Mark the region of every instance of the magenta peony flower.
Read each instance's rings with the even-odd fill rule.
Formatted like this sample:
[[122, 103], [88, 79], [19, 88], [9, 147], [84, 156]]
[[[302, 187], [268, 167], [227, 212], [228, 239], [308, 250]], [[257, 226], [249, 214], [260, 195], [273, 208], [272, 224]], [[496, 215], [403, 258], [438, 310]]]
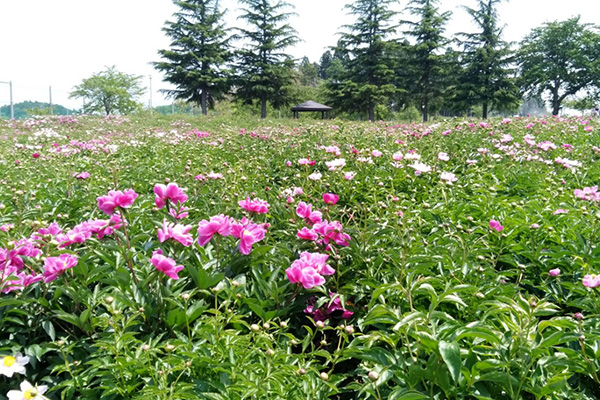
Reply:
[[97, 198], [99, 208], [108, 215], [112, 215], [116, 207], [123, 208], [127, 208], [131, 206], [134, 202], [138, 195], [133, 189], [128, 189], [123, 192], [121, 191], [109, 191], [109, 195], [102, 196]]
[[178, 187], [177, 183], [169, 183], [168, 185], [160, 184], [155, 185], [154, 190], [155, 196], [155, 203], [158, 208], [163, 208], [166, 204], [167, 200], [171, 200], [173, 204], [183, 203], [187, 200], [188, 196], [185, 194], [183, 189]]
[[154, 265], [156, 269], [162, 272], [170, 278], [175, 280], [179, 279], [178, 272], [185, 268], [181, 265], [176, 265], [176, 261], [172, 259], [163, 255], [162, 256], [162, 251], [155, 251], [150, 261]]
[[312, 211], [312, 205], [304, 202], [300, 202], [296, 209], [296, 214], [300, 217], [304, 219], [307, 223], [314, 224], [322, 221], [322, 213], [319, 211]]
[[338, 202], [339, 198], [339, 196], [335, 194], [331, 193], [324, 193], [322, 197], [323, 197], [324, 202], [329, 205], [334, 205]]
[[286, 269], [286, 273], [290, 282], [302, 284], [305, 289], [309, 289], [315, 286], [318, 286], [326, 282], [323, 276], [332, 275], [336, 272], [333, 268], [326, 264], [326, 261], [329, 256], [325, 254], [302, 252], [300, 258], [294, 261], [290, 267]]
[[239, 206], [245, 210], [249, 212], [260, 213], [264, 214], [268, 213], [268, 209], [269, 205], [266, 201], [259, 199], [255, 199], [251, 200], [249, 196], [244, 200], [238, 202]]
[[553, 277], [560, 275], [561, 271], [559, 268], [557, 268], [549, 270], [549, 275]]
[[193, 236], [188, 232], [192, 229], [192, 225], [185, 225], [169, 223], [165, 220], [163, 220], [163, 228], [158, 230], [158, 234], [159, 242], [163, 242], [169, 239], [173, 239], [177, 241], [183, 245], [187, 247], [193, 244]]
[[312, 241], [317, 240], [319, 236], [318, 235], [315, 231], [306, 227], [303, 227], [302, 229], [297, 232], [297, 237], [304, 240], [308, 240]]
[[65, 253], [55, 257], [48, 257], [44, 262], [44, 270], [42, 274], [45, 283], [55, 280], [58, 276], [63, 274], [66, 270], [74, 267], [78, 262], [78, 257], [72, 254]]
[[198, 227], [198, 243], [200, 246], [204, 246], [212, 239], [213, 235], [217, 233], [222, 236], [227, 236], [231, 235], [231, 231], [233, 220], [232, 218], [222, 214], [220, 215], [211, 217], [209, 221], [204, 220], [199, 222]]
[[494, 230], [498, 232], [502, 231], [504, 228], [500, 223], [500, 222], [493, 219], [489, 222], [490, 229]]
[[239, 248], [240, 252], [246, 255], [250, 254], [253, 244], [264, 239], [268, 224], [255, 224], [248, 220], [244, 217], [239, 223], [233, 223], [231, 227], [231, 235], [240, 239]]

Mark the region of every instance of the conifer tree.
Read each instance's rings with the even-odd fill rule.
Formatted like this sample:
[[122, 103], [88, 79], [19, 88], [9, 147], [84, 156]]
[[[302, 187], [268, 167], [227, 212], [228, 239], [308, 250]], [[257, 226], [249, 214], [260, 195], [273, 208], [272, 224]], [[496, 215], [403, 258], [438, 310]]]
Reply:
[[389, 0], [359, 0], [345, 6], [357, 19], [353, 25], [344, 26], [349, 31], [342, 35], [335, 49], [335, 53], [339, 53], [338, 59], [342, 60], [342, 67], [330, 68], [332, 74], [326, 85], [331, 105], [344, 111], [360, 113], [366, 111], [369, 120], [373, 121], [375, 117], [375, 109], [377, 105], [386, 104], [393, 95], [396, 89], [392, 82], [394, 78], [394, 43], [388, 40], [389, 36], [395, 32], [395, 28], [390, 21], [396, 14], [388, 8], [393, 1]]
[[418, 21], [403, 21], [412, 28], [404, 33], [416, 39], [414, 45], [406, 47], [406, 57], [402, 68], [411, 79], [405, 79], [408, 92], [412, 100], [417, 103], [417, 108], [421, 111], [423, 123], [429, 120], [430, 109], [436, 102], [439, 108], [447, 81], [448, 71], [447, 67], [448, 61], [444, 53], [448, 41], [443, 35], [445, 29], [444, 26], [450, 18], [451, 12], [440, 13], [437, 6], [438, 0], [411, 0], [407, 9], [411, 14], [418, 17]]
[[284, 1], [266, 0], [239, 0], [247, 7], [242, 9], [243, 14], [241, 18], [247, 22], [248, 28], [238, 28], [239, 36], [244, 42], [244, 47], [237, 52], [238, 61], [236, 65], [237, 74], [235, 88], [235, 96], [239, 99], [248, 104], [258, 100], [261, 106], [261, 118], [267, 118], [267, 102], [276, 108], [287, 103], [289, 89], [295, 79], [294, 63], [291, 57], [283, 51], [298, 41], [295, 30], [286, 22], [293, 14], [284, 10], [292, 6]]
[[463, 66], [456, 100], [467, 106], [482, 105], [482, 118], [487, 118], [490, 109], [505, 109], [518, 106], [521, 99], [516, 83], [516, 70], [511, 66], [514, 61], [514, 55], [508, 43], [502, 40], [502, 28], [498, 26], [497, 6], [504, 0], [477, 0], [477, 8], [465, 7], [480, 31], [475, 33], [463, 33], [464, 39], [464, 51], [461, 62]]
[[164, 80], [174, 85], [175, 89], [162, 90], [170, 97], [199, 104], [203, 114], [207, 115], [207, 108], [214, 108], [214, 102], [229, 90], [229, 72], [226, 67], [232, 56], [229, 43], [230, 38], [223, 24], [224, 11], [219, 10], [219, 0], [174, 0], [174, 4], [179, 7], [179, 11], [174, 14], [175, 21], [167, 21], [163, 30], [171, 39], [171, 48], [158, 51], [163, 60], [153, 63], [154, 67], [165, 74]]

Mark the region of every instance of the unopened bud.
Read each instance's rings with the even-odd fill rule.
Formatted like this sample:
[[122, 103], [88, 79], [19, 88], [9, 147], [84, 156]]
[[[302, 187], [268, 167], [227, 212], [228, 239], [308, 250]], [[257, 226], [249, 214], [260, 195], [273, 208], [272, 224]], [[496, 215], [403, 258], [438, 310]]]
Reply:
[[260, 330], [260, 326], [257, 324], [254, 324], [250, 325], [250, 330], [253, 332], [259, 332]]
[[320, 378], [325, 381], [328, 381], [329, 379], [329, 375], [325, 372], [321, 372], [320, 374]]
[[370, 371], [368, 374], [368, 378], [372, 381], [377, 381], [375, 380], [379, 379], [379, 374], [375, 371]]

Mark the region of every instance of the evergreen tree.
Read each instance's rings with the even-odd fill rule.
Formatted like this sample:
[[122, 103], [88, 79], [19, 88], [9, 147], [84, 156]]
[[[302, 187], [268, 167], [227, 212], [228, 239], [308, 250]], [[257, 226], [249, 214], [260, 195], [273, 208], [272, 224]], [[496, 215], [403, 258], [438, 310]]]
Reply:
[[518, 106], [520, 99], [519, 91], [516, 85], [515, 72], [511, 65], [514, 59], [514, 55], [509, 44], [501, 39], [502, 29], [498, 26], [497, 5], [504, 0], [477, 0], [477, 9], [465, 7], [480, 31], [476, 33], [463, 33], [464, 39], [464, 51], [461, 63], [463, 67], [456, 100], [467, 106], [482, 105], [482, 118], [487, 118], [490, 109], [509, 109]]
[[248, 7], [242, 9], [243, 14], [241, 18], [245, 20], [248, 25], [247, 29], [238, 28], [240, 36], [246, 41], [244, 48], [238, 51], [237, 75], [235, 96], [249, 105], [257, 99], [261, 105], [261, 117], [266, 119], [267, 111], [267, 101], [275, 107], [282, 106], [288, 102], [289, 89], [295, 77], [293, 60], [284, 50], [298, 41], [295, 30], [286, 22], [292, 14], [283, 10], [292, 6], [284, 1], [264, 0], [239, 0]]
[[449, 42], [443, 35], [445, 29], [444, 26], [450, 18], [451, 12], [440, 13], [436, 5], [439, 0], [411, 0], [407, 9], [411, 14], [416, 16], [420, 19], [416, 22], [408, 21], [403, 22], [412, 28], [404, 33], [415, 38], [415, 44], [407, 48], [408, 56], [402, 66], [410, 78], [406, 80], [408, 92], [417, 105], [421, 112], [423, 122], [428, 121], [431, 106], [436, 102], [439, 108], [446, 84], [447, 68], [447, 61], [445, 55], [441, 53]]
[[330, 66], [331, 66], [332, 60], [332, 56], [331, 52], [327, 49], [322, 55], [319, 62], [319, 77], [324, 80], [329, 79], [329, 75], [327, 71]]
[[205, 116], [208, 108], [213, 108], [215, 100], [221, 97], [229, 89], [229, 74], [225, 66], [231, 59], [231, 55], [228, 36], [222, 20], [224, 13], [219, 10], [219, 0], [174, 0], [174, 4], [181, 9], [174, 14], [175, 21], [167, 21], [163, 30], [171, 39], [171, 48], [166, 50], [159, 50], [159, 55], [165, 60], [153, 63], [155, 68], [165, 74], [164, 80], [174, 85], [175, 89], [162, 90], [170, 97], [199, 104]]
[[377, 105], [386, 104], [396, 91], [395, 87], [392, 83], [394, 76], [394, 44], [386, 39], [395, 31], [395, 27], [391, 25], [391, 20], [396, 14], [387, 8], [392, 0], [359, 0], [346, 6], [357, 19], [354, 25], [344, 27], [350, 31], [343, 34], [335, 49], [342, 64], [328, 70], [333, 72], [325, 86], [329, 93], [331, 105], [344, 111], [353, 112], [367, 112], [369, 120], [373, 121], [375, 117], [375, 109]]
[[316, 63], [311, 63], [307, 57], [303, 57], [301, 61], [298, 66], [299, 81], [302, 86], [309, 86], [314, 87], [318, 86], [320, 82], [319, 73], [319, 65]]

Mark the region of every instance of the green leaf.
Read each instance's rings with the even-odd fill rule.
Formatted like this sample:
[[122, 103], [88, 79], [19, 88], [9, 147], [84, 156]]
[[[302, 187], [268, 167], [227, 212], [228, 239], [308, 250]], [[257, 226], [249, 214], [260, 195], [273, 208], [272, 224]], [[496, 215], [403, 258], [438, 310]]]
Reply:
[[453, 342], [439, 341], [439, 349], [441, 356], [448, 368], [455, 383], [459, 383], [458, 382], [460, 375], [461, 364], [460, 351], [459, 343]]
[[46, 320], [44, 321], [43, 321], [41, 325], [44, 330], [48, 335], [51, 339], [53, 341], [55, 341], [56, 338], [55, 329], [53, 325], [50, 321]]

